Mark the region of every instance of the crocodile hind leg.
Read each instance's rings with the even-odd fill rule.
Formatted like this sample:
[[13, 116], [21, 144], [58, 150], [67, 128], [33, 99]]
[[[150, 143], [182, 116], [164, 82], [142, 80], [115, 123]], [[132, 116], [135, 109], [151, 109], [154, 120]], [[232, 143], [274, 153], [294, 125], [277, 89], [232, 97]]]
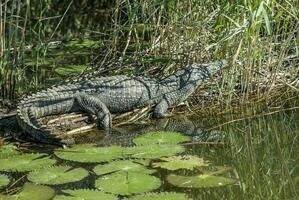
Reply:
[[162, 118], [170, 116], [170, 115], [166, 113], [169, 106], [169, 105], [166, 99], [162, 99], [156, 106], [153, 112], [153, 117], [156, 118]]
[[98, 128], [107, 130], [111, 129], [112, 125], [111, 115], [106, 105], [99, 99], [93, 96], [83, 93], [79, 93], [75, 95], [75, 99], [78, 103], [81, 108], [91, 114], [95, 114], [97, 117], [97, 126]]

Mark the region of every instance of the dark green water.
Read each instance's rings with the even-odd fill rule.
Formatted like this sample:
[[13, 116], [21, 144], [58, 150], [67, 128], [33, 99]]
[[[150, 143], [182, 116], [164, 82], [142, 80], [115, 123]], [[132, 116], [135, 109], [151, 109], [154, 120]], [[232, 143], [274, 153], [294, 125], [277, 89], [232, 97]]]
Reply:
[[[115, 132], [112, 137], [102, 139], [96, 135], [101, 133], [96, 131], [88, 133], [87, 142], [93, 142], [100, 145], [107, 144], [108, 141], [115, 144], [130, 145], [130, 141], [135, 137], [142, 135], [142, 132], [147, 132], [151, 130], [165, 130], [178, 131], [192, 136], [193, 140], [185, 145], [186, 151], [181, 154], [188, 155], [194, 155], [204, 159], [210, 163], [206, 170], [215, 170], [215, 168], [226, 168], [225, 172], [221, 173], [222, 176], [229, 177], [237, 180], [235, 184], [224, 186], [200, 188], [182, 188], [174, 186], [165, 180], [167, 175], [174, 173], [184, 175], [191, 175], [195, 173], [185, 170], [181, 170], [173, 172], [161, 169], [152, 175], [162, 180], [162, 185], [154, 192], [179, 192], [186, 193], [189, 198], [196, 199], [298, 199], [298, 195], [299, 184], [298, 180], [299, 172], [299, 159], [298, 155], [299, 149], [298, 140], [299, 134], [298, 113], [292, 112], [281, 112], [281, 113], [249, 120], [245, 120], [227, 125], [217, 130], [205, 131], [199, 127], [202, 126], [202, 120], [195, 117], [191, 120], [182, 119], [182, 118], [159, 121], [154, 121], [152, 125], [137, 125], [119, 129], [121, 136]], [[90, 172], [88, 177], [79, 182], [57, 186], [52, 186], [59, 195], [62, 189], [86, 188], [95, 189], [95, 180], [99, 177], [92, 172], [93, 167], [97, 164], [91, 163], [80, 163], [62, 160], [54, 156], [50, 147], [43, 147], [39, 145], [39, 147], [32, 146], [30, 149], [35, 152], [46, 152], [53, 158], [58, 159], [58, 165], [69, 165], [75, 167], [82, 167], [86, 169]], [[10, 190], [16, 186], [21, 187], [27, 180], [23, 173], [4, 173], [15, 181], [21, 178], [15, 186], [9, 187]], [[1, 192], [6, 192], [4, 187]]]

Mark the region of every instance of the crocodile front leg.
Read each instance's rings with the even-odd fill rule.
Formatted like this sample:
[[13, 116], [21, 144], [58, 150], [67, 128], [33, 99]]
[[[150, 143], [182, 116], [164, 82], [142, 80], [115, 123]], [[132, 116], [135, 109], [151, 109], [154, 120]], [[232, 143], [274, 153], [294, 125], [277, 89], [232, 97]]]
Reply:
[[91, 114], [95, 114], [97, 117], [97, 127], [103, 129], [107, 130], [111, 129], [112, 125], [111, 115], [106, 105], [99, 99], [93, 96], [89, 95], [85, 93], [79, 93], [75, 95], [75, 99], [78, 103], [81, 108]]

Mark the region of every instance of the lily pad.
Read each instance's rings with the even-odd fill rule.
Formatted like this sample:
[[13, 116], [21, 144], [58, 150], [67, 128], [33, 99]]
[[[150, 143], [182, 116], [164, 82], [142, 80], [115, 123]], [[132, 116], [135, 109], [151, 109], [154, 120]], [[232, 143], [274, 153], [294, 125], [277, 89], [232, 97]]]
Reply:
[[95, 190], [83, 189], [80, 189], [76, 190], [63, 190], [63, 192], [68, 194], [70, 196], [60, 195], [57, 196], [53, 199], [56, 200], [97, 200], [101, 199], [108, 200], [115, 200], [119, 199], [114, 195], [110, 194], [107, 194], [101, 191]]
[[189, 141], [192, 139], [188, 136], [182, 135], [181, 133], [164, 131], [161, 131], [157, 132], [150, 132], [142, 135], [133, 139], [133, 142], [137, 145], [144, 145], [163, 144], [177, 144], [183, 142]]
[[67, 148], [61, 150], [57, 150], [55, 151], [55, 155], [62, 159], [79, 162], [88, 163], [104, 162], [114, 160], [112, 159], [121, 158], [122, 154], [123, 148], [118, 146], [102, 147], [97, 147], [91, 144], [81, 144], [83, 145], [78, 145], [73, 147]]
[[169, 192], [164, 192], [160, 193], [148, 193], [134, 196], [129, 198], [129, 200], [193, 200], [185, 196], [187, 195], [183, 193]]
[[45, 168], [29, 173], [27, 177], [30, 181], [41, 184], [45, 184], [52, 185], [62, 184], [79, 181], [88, 176], [90, 174], [86, 170], [82, 168], [78, 168], [72, 169], [72, 167], [68, 166], [54, 166], [56, 167]]
[[200, 158], [196, 156], [187, 155], [189, 156], [174, 156], [165, 158], [161, 158], [159, 159], [166, 162], [156, 162], [151, 165], [155, 168], [162, 168], [166, 169], [171, 170], [185, 169], [192, 170], [197, 167], [209, 166], [207, 165], [209, 164], [202, 159], [204, 158]]
[[8, 185], [10, 181], [8, 177], [5, 175], [1, 175], [0, 173], [0, 189]]
[[4, 158], [8, 158], [13, 156], [21, 154], [14, 145], [10, 144], [6, 145], [4, 145], [0, 147], [0, 159]]
[[0, 159], [0, 163], [1, 163], [0, 167], [0, 171], [14, 171], [23, 172], [30, 171], [41, 168], [54, 165], [57, 161], [53, 159], [51, 159], [44, 154], [34, 153], [36, 154], [22, 154], [13, 156], [9, 158], [6, 158]]
[[138, 193], [147, 192], [159, 188], [161, 184], [161, 181], [157, 178], [153, 176], [146, 174], [138, 172], [117, 172], [119, 173], [114, 173], [110, 175], [106, 175], [101, 177], [97, 179], [95, 184], [98, 189], [114, 194], [127, 195]]
[[55, 191], [51, 188], [47, 186], [35, 185], [37, 184], [29, 183], [25, 183], [25, 184], [22, 190], [18, 193], [11, 196], [7, 195], [1, 195], [0, 193], [0, 199], [3, 200], [49, 200], [53, 198], [55, 194]]
[[157, 145], [148, 145], [138, 146], [126, 148], [126, 149], [124, 152], [125, 155], [135, 158], [143, 158], [154, 159], [163, 157], [172, 156], [176, 154], [181, 153], [185, 151], [185, 149], [183, 146], [177, 145], [159, 145], [155, 144]]
[[101, 175], [114, 172], [139, 172], [143, 173], [150, 174], [155, 172], [155, 170], [150, 170], [148, 169], [144, 166], [134, 162], [130, 160], [122, 160], [120, 161], [114, 161], [104, 165], [98, 165], [94, 168], [94, 172], [98, 175]]
[[210, 175], [206, 174], [194, 176], [186, 176], [172, 175], [174, 174], [167, 176], [167, 181], [172, 184], [178, 187], [191, 188], [201, 188], [212, 187], [216, 187], [234, 184], [235, 183], [238, 181], [235, 179], [219, 176]]

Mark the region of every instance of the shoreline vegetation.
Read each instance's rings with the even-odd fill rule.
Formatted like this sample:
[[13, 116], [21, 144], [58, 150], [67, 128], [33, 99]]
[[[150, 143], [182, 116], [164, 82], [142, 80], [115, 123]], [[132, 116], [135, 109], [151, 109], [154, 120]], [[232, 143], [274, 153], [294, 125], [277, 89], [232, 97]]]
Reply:
[[229, 1], [199, 1], [195, 0], [187, 1], [146, 0], [138, 1], [123, 0], [105, 1], [58, 1], [49, 0], [40, 2], [14, 0], [0, 2], [0, 77], [1, 93], [0, 101], [2, 107], [15, 103], [17, 98], [25, 94], [54, 84], [66, 79], [71, 80], [81, 76], [125, 74], [133, 74], [157, 77], [162, 77], [170, 73], [179, 67], [189, 63], [205, 63], [226, 58], [229, 63], [229, 67], [222, 75], [207, 83], [196, 92], [190, 99], [192, 110], [198, 113], [213, 112], [221, 113], [230, 112], [237, 107], [256, 104], [260, 102], [275, 107], [283, 105], [291, 99], [297, 99], [299, 86], [299, 36], [299, 3], [295, 1], [281, 0], [238, 1], [233, 3]]

